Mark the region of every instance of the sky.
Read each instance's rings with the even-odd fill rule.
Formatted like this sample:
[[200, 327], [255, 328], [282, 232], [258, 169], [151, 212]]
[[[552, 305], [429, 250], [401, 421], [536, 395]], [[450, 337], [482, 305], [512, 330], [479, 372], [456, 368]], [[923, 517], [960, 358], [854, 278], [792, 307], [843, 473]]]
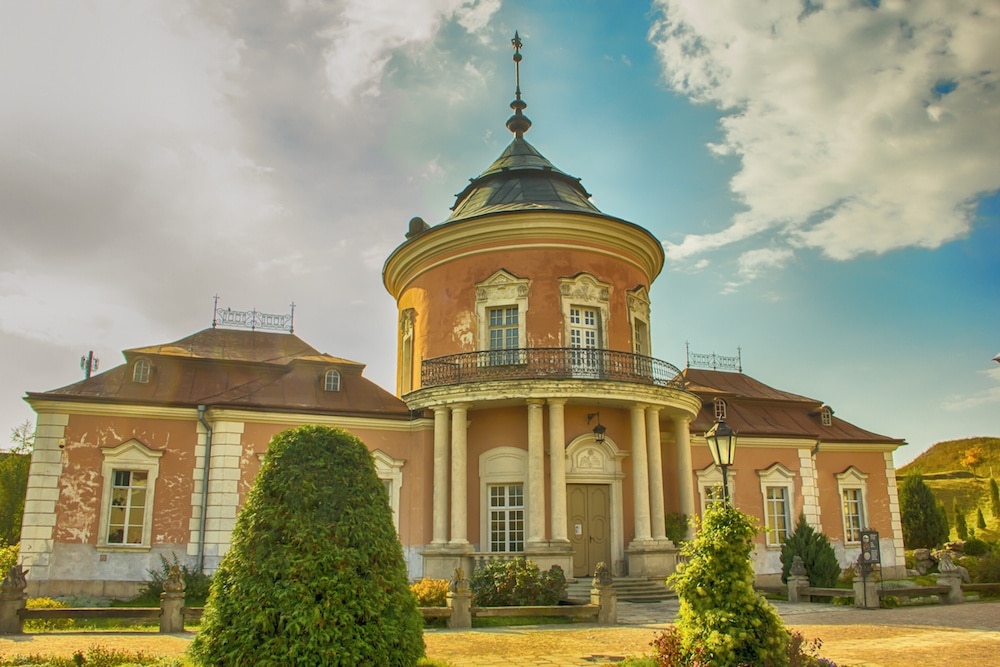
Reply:
[[742, 356], [744, 372], [766, 384], [826, 402], [841, 419], [909, 443], [894, 454], [899, 466], [940, 440], [1000, 434], [1000, 266], [1000, 5], [994, 0], [620, 0], [212, 0], [0, 0], [0, 378], [0, 429], [34, 418], [24, 392], [54, 389], [81, 380], [80, 357], [93, 350], [103, 371], [121, 364], [123, 349], [174, 341], [211, 325], [215, 295], [222, 307], [286, 314], [295, 302], [295, 333], [321, 351], [367, 364], [366, 376], [392, 392], [395, 385], [396, 306], [381, 284], [381, 268], [415, 215], [434, 225], [446, 219], [456, 194], [495, 159], [512, 138], [504, 126], [514, 88], [511, 38], [517, 29], [523, 41], [520, 82], [532, 127], [525, 138], [560, 169], [580, 178], [602, 212], [642, 225], [663, 241], [668, 262], [651, 289], [653, 355], [683, 369], [687, 351]]

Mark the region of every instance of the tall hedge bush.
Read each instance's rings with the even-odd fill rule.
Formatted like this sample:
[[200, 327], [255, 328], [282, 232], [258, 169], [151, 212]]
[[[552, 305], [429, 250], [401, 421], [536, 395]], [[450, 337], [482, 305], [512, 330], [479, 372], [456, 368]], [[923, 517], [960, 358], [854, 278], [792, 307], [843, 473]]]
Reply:
[[835, 587], [842, 571], [833, 548], [825, 534], [817, 533], [801, 513], [794, 531], [788, 535], [781, 548], [782, 573], [781, 578], [782, 583], [786, 583], [795, 556], [800, 556], [806, 569], [810, 585], [816, 587]]
[[376, 475], [372, 458], [364, 443], [344, 431], [308, 425], [276, 435], [236, 524], [230, 547], [213, 579], [201, 631], [189, 651], [197, 663], [219, 667], [245, 665], [260, 667], [330, 665], [383, 667], [415, 665], [423, 654], [422, 619], [409, 586], [402, 550], [394, 528], [385, 488]]
[[900, 509], [904, 544], [908, 549], [927, 548], [932, 549], [947, 541], [949, 534], [947, 513], [944, 507], [935, 497], [920, 475], [912, 475], [905, 478], [899, 492]]
[[689, 559], [688, 563], [668, 580], [676, 590], [681, 604], [676, 626], [679, 637], [679, 655], [673, 664], [696, 664], [703, 667], [730, 667], [741, 665], [784, 667], [789, 666], [789, 647], [791, 637], [774, 607], [753, 590], [754, 576], [750, 555], [757, 530], [754, 521], [727, 503], [718, 503], [710, 507], [705, 515], [702, 528], [695, 539], [685, 545], [682, 551]]

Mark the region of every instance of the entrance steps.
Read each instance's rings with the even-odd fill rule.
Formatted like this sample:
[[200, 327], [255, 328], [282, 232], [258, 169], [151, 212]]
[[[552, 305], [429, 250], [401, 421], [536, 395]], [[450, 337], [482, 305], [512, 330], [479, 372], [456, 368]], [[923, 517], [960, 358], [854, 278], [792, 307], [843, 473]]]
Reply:
[[[619, 601], [632, 602], [659, 602], [677, 598], [676, 593], [667, 587], [663, 580], [634, 577], [622, 577], [613, 579], [612, 587]], [[582, 578], [567, 584], [567, 597], [572, 601], [590, 601], [591, 578]]]

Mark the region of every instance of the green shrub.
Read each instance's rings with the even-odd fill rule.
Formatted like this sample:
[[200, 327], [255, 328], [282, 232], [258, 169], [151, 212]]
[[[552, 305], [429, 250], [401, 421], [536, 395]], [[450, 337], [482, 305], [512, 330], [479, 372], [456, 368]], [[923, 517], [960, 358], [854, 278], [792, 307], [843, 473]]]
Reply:
[[17, 563], [19, 548], [19, 542], [8, 546], [0, 546], [0, 581], [6, 576], [10, 568]]
[[447, 595], [449, 588], [449, 581], [441, 579], [421, 579], [410, 586], [411, 591], [414, 593], [418, 607], [442, 607], [446, 606]]
[[1000, 555], [993, 550], [977, 558], [973, 562], [971, 558], [966, 566], [969, 571], [970, 577], [975, 583], [1000, 583]]
[[795, 555], [801, 558], [806, 569], [810, 585], [816, 587], [831, 587], [835, 586], [842, 572], [834, 550], [826, 536], [817, 532], [807, 522], [802, 513], [793, 532], [788, 535], [781, 547], [782, 572], [781, 579], [782, 583], [787, 583], [789, 572]]
[[[654, 648], [654, 658], [630, 658], [619, 664], [631, 667], [697, 667], [725, 664], [714, 661], [710, 655], [699, 647], [689, 654], [682, 648], [680, 632], [675, 626], [661, 633], [651, 644]], [[835, 663], [817, 655], [823, 643], [817, 638], [808, 643], [798, 631], [790, 633], [788, 640], [786, 661], [781, 663], [793, 667], [836, 667]], [[739, 667], [744, 667], [745, 663], [740, 663]], [[775, 663], [766, 663], [770, 667]]]
[[13, 656], [8, 658], [0, 659], [0, 667], [28, 666], [43, 667], [74, 667], [78, 666], [93, 667], [180, 667], [184, 664], [180, 659], [159, 657], [139, 651], [131, 651], [115, 649], [109, 649], [99, 646], [95, 646], [83, 651], [75, 652], [72, 658], [53, 657], [36, 655], [32, 656]]
[[317, 426], [307, 426], [282, 432], [273, 439], [258, 476], [237, 519], [230, 547], [214, 576], [201, 630], [189, 652], [198, 664], [220, 667], [252, 664], [257, 667], [365, 665], [399, 667], [415, 665], [424, 652], [421, 615], [409, 587], [403, 554], [392, 520], [386, 489], [376, 475], [372, 456], [362, 442], [345, 431]]
[[712, 505], [705, 514], [702, 529], [694, 540], [684, 545], [682, 553], [689, 558], [687, 564], [667, 580], [678, 593], [680, 609], [676, 622], [677, 656], [668, 657], [674, 662], [660, 662], [665, 665], [697, 664], [706, 667], [729, 667], [742, 664], [781, 667], [789, 665], [788, 648], [791, 637], [773, 606], [754, 591], [754, 574], [750, 558], [757, 529], [754, 521], [726, 502]]
[[953, 513], [956, 532], [958, 539], [963, 540], [967, 540], [969, 537], [969, 528], [967, 524], [965, 514], [958, 502], [957, 497], [953, 501]]
[[990, 552], [990, 545], [982, 539], [971, 538], [964, 543], [963, 550], [964, 554], [968, 556], [981, 556]]
[[675, 512], [668, 512], [665, 518], [665, 536], [678, 546], [687, 540], [687, 534], [689, 527], [689, 518], [686, 514]]
[[190, 569], [185, 565], [180, 564], [176, 554], [172, 554], [172, 564], [162, 553], [159, 557], [162, 565], [158, 570], [147, 570], [150, 580], [141, 588], [138, 596], [130, 602], [151, 606], [158, 606], [160, 602], [160, 596], [163, 592], [163, 585], [170, 573], [171, 567], [175, 565], [180, 568], [185, 584], [185, 605], [193, 607], [203, 606], [208, 599], [211, 580], [211, 576], [197, 570]]
[[920, 475], [912, 475], [905, 478], [899, 490], [899, 498], [904, 545], [909, 549], [926, 548], [933, 549], [948, 540], [949, 530], [946, 510], [923, 480]]
[[540, 572], [537, 564], [522, 557], [517, 557], [510, 560], [493, 560], [473, 572], [470, 582], [473, 604], [477, 606], [507, 606], [556, 605], [564, 593], [566, 581], [561, 567], [554, 566], [544, 573]]

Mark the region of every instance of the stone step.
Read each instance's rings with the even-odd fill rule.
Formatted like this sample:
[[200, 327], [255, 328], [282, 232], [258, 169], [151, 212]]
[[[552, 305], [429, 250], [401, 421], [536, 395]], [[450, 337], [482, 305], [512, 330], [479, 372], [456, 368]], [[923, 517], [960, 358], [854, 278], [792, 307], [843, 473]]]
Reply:
[[[644, 578], [622, 577], [613, 580], [612, 584], [618, 600], [629, 602], [658, 602], [670, 599], [676, 598], [676, 594], [666, 586], [662, 580], [657, 579], [653, 580]], [[590, 579], [581, 579], [567, 584], [567, 597], [572, 600], [589, 600], [590, 596], [591, 583]]]

